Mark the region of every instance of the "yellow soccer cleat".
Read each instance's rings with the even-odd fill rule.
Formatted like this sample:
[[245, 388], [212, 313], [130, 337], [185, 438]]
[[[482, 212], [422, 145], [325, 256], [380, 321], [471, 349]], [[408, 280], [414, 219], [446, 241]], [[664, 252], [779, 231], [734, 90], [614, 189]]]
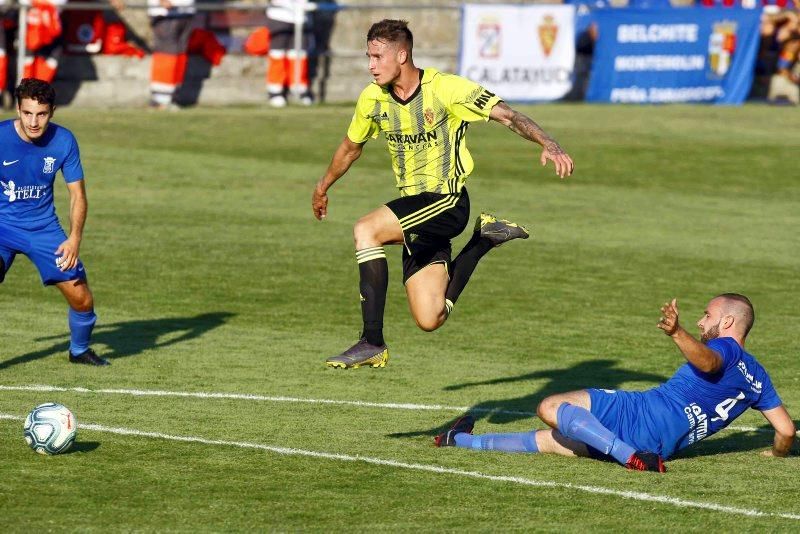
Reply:
[[364, 366], [369, 366], [375, 368], [380, 368], [385, 367], [388, 361], [388, 349], [386, 345], [379, 346], [368, 343], [366, 338], [361, 338], [358, 342], [340, 355], [329, 357], [326, 361], [326, 366], [341, 369], [354, 369]]
[[528, 231], [522, 226], [507, 220], [497, 218], [491, 214], [481, 213], [476, 222], [474, 231], [479, 232], [481, 237], [489, 239], [495, 247], [499, 246], [508, 241], [519, 238], [522, 239], [527, 239], [529, 235]]

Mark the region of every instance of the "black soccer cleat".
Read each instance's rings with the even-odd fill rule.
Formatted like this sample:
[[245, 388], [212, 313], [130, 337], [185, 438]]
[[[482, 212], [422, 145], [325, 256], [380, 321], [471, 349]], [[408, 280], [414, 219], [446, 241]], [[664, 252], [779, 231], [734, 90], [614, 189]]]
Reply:
[[375, 368], [380, 368], [385, 367], [388, 361], [388, 349], [386, 345], [372, 345], [363, 336], [357, 343], [341, 354], [327, 358], [325, 363], [328, 367], [344, 369], [354, 369], [364, 366], [369, 366]]
[[495, 248], [508, 241], [519, 238], [522, 239], [528, 239], [529, 235], [528, 231], [522, 226], [504, 219], [499, 219], [490, 214], [481, 213], [476, 222], [474, 231], [479, 233], [480, 237], [488, 239]]
[[666, 473], [666, 466], [660, 456], [651, 452], [636, 452], [629, 458], [625, 465], [626, 468], [630, 470]]
[[470, 415], [465, 415], [456, 420], [448, 431], [435, 437], [434, 442], [436, 447], [456, 446], [455, 435], [462, 433], [466, 433], [471, 434], [475, 424], [474, 418]]
[[70, 350], [69, 355], [69, 363], [84, 364], [98, 366], [107, 366], [111, 363], [106, 359], [99, 357], [91, 348], [78, 355], [74, 355]]

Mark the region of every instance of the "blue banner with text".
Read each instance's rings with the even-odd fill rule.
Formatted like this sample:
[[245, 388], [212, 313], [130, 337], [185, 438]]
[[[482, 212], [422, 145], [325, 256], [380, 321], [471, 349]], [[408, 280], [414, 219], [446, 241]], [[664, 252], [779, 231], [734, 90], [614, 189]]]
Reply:
[[595, 46], [591, 77], [586, 100], [595, 102], [644, 103], [697, 102], [723, 104], [742, 104], [751, 88], [759, 38], [760, 10], [692, 8], [679, 9], [618, 9], [598, 10], [594, 15], [598, 28], [598, 38]]

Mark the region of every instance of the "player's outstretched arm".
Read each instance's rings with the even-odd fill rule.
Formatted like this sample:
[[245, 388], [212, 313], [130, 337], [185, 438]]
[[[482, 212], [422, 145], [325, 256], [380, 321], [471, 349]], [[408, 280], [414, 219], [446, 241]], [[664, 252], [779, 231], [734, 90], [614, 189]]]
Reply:
[[337, 180], [345, 174], [350, 167], [360, 156], [362, 152], [363, 144], [355, 143], [345, 136], [343, 140], [335, 152], [331, 162], [326, 172], [317, 183], [312, 194], [312, 210], [315, 217], [320, 220], [326, 217], [328, 200], [327, 191]]
[[793, 421], [787, 411], [782, 405], [772, 409], [762, 411], [763, 416], [768, 420], [775, 430], [773, 448], [769, 451], [765, 451], [765, 456], [786, 457], [789, 453], [796, 435], [796, 429]]
[[709, 348], [689, 334], [679, 323], [679, 314], [677, 304], [677, 299], [672, 299], [672, 301], [664, 304], [661, 309], [662, 315], [657, 326], [671, 337], [689, 363], [702, 372], [709, 373], [717, 372], [722, 366], [723, 360], [720, 354]]
[[513, 109], [504, 102], [498, 102], [491, 110], [489, 118], [504, 125], [523, 138], [540, 144], [543, 148], [540, 158], [541, 165], [545, 166], [548, 160], [553, 161], [556, 172], [562, 179], [572, 174], [574, 168], [574, 164], [571, 158], [554, 139], [549, 136], [538, 124], [524, 114]]
[[88, 211], [88, 203], [85, 190], [84, 179], [73, 182], [67, 183], [67, 186], [70, 198], [70, 211], [69, 215], [70, 223], [70, 232], [67, 240], [60, 244], [54, 254], [58, 257], [57, 264], [60, 270], [64, 271], [72, 269], [76, 266], [79, 258], [79, 250], [85, 223]]

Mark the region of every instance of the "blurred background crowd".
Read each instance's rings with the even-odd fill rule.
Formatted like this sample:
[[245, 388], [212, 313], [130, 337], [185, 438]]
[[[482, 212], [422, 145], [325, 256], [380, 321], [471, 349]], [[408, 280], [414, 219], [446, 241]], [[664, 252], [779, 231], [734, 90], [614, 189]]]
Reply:
[[[263, 101], [274, 107], [283, 107], [291, 104], [310, 105], [325, 98], [324, 90], [314, 89], [313, 81], [329, 75], [326, 64], [330, 57], [331, 35], [338, 12], [354, 7], [344, 2], [300, 0], [279, 0], [246, 6], [218, 1], [210, 4], [197, 4], [192, 0], [145, 0], [140, 3], [117, 0], [111, 2], [59, 0], [24, 0], [24, 9], [18, 0], [0, 0], [0, 83], [6, 108], [12, 104], [8, 93], [19, 77], [35, 77], [51, 82], [62, 76], [59, 70], [65, 57], [82, 57], [88, 61], [97, 56], [127, 56], [132, 61], [149, 60], [148, 103], [155, 109], [174, 109], [185, 104], [178, 95], [192, 63], [188, 59], [195, 55], [207, 64], [206, 76], [230, 56], [246, 55], [263, 59]], [[758, 10], [760, 14], [760, 43], [749, 98], [780, 104], [800, 104], [800, 0], [598, 0], [589, 2], [574, 0], [575, 22], [575, 53], [574, 86], [567, 99], [580, 99], [584, 96], [599, 30], [594, 16], [603, 10], [704, 8], [716, 10]], [[415, 3], [394, 2], [389, 16], [412, 19], [403, 9]], [[439, 30], [457, 34], [458, 29], [450, 26]], [[25, 28], [20, 28], [21, 12], [26, 20]], [[362, 35], [367, 26], [351, 30]], [[23, 54], [19, 53], [21, 41], [24, 45]]]

